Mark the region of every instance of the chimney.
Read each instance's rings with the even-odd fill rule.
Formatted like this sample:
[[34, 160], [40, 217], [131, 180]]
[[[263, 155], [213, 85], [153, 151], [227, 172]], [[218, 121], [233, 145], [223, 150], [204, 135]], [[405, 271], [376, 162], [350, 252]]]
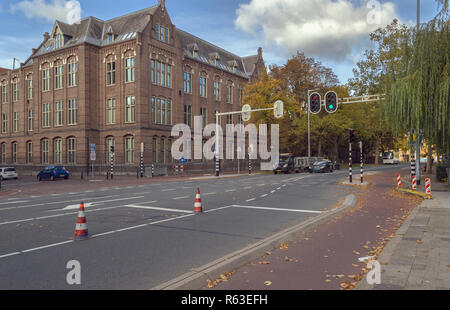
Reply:
[[165, 8], [165, 0], [158, 0], [158, 2], [162, 9], [163, 11]]
[[262, 58], [262, 49], [260, 46], [258, 49], [258, 57], [261, 58]]
[[46, 31], [43, 35], [45, 41], [47, 41], [50, 37], [49, 33], [47, 32]]

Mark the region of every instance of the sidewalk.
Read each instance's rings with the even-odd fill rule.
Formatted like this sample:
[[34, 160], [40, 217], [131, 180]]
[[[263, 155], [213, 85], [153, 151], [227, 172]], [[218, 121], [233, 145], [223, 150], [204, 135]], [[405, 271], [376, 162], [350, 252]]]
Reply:
[[[414, 210], [391, 241], [383, 251], [378, 260], [382, 267], [381, 285], [368, 286], [367, 281], [362, 281], [356, 289], [365, 290], [373, 289], [378, 290], [418, 290], [427, 289], [450, 290], [450, 188], [446, 185], [432, 181], [432, 192], [433, 200], [426, 200]], [[423, 192], [423, 184], [418, 188]]]

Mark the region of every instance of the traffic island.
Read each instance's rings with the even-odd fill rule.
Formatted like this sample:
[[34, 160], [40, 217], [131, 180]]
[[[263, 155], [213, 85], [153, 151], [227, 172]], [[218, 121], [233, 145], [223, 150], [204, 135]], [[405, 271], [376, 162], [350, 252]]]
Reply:
[[367, 187], [371, 184], [367, 182], [360, 183], [362, 182], [354, 182], [350, 183], [347, 179], [346, 181], [341, 182], [338, 184], [349, 186]]

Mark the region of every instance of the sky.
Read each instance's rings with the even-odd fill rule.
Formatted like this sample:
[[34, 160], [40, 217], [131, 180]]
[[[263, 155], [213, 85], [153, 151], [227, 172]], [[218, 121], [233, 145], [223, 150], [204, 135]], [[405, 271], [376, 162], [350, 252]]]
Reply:
[[[343, 85], [353, 76], [352, 70], [366, 49], [373, 47], [368, 39], [369, 32], [388, 24], [395, 18], [409, 25], [416, 25], [416, 0], [257, 0], [166, 0], [166, 6], [172, 21], [177, 27], [223, 48], [239, 56], [256, 55], [258, 47], [262, 47], [266, 65], [276, 64], [281, 66], [298, 51], [303, 52], [309, 57], [313, 57], [334, 70]], [[157, 4], [158, 0], [94, 0], [0, 0], [0, 67], [12, 68], [14, 57], [23, 62], [30, 56], [32, 48], [36, 48], [42, 41], [43, 32], [51, 32], [55, 19], [70, 22], [78, 17], [92, 16], [104, 20], [113, 18]], [[421, 23], [426, 22], [437, 14], [438, 6], [435, 0], [421, 0]]]

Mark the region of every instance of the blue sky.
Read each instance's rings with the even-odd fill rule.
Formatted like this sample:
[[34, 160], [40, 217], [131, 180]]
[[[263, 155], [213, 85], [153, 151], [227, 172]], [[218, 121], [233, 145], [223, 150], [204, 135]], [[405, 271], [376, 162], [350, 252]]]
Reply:
[[[370, 46], [366, 36], [376, 25], [383, 26], [395, 17], [408, 24], [414, 24], [416, 19], [416, 0], [379, 1], [380, 5], [377, 9], [380, 17], [374, 26], [367, 26], [366, 15], [370, 14], [370, 10], [367, 6], [369, 0], [183, 0], [166, 0], [166, 5], [173, 22], [177, 27], [241, 56], [256, 54], [258, 46], [263, 47], [266, 64], [284, 64], [288, 58], [298, 50], [323, 62], [337, 73], [343, 84], [352, 76], [352, 70], [363, 51]], [[38, 46], [45, 31], [51, 32], [55, 16], [63, 10], [66, 3], [71, 1], [77, 3], [81, 8], [81, 17], [92, 16], [106, 20], [156, 4], [158, 0], [129, 0], [125, 1], [107, 0], [1, 0], [0, 5], [0, 67], [12, 67], [13, 56], [24, 62], [30, 54], [32, 48]], [[433, 0], [421, 0], [421, 22], [429, 21], [437, 12], [437, 3]]]

